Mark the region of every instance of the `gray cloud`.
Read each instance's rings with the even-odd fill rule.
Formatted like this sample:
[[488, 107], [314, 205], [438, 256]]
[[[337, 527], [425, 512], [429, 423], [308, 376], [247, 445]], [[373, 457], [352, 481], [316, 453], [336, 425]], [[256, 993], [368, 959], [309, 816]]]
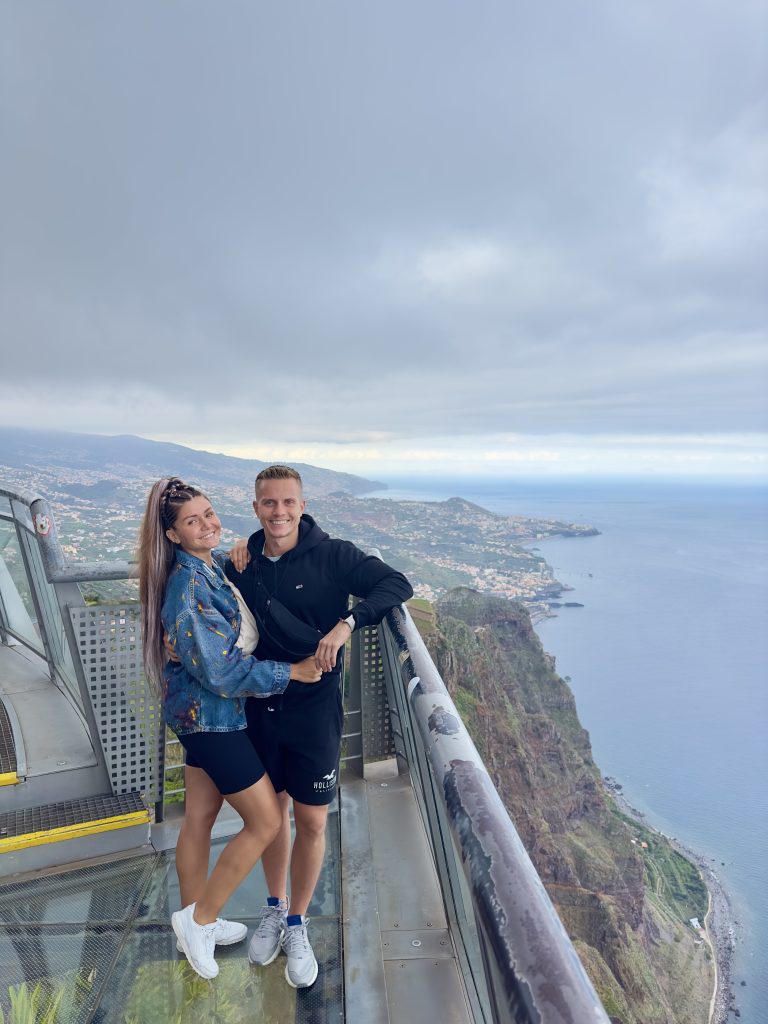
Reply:
[[88, 3], [5, 5], [0, 35], [2, 258], [2, 420], [68, 427], [243, 443], [255, 435], [291, 441], [500, 433], [750, 432], [768, 429], [764, 281], [768, 203], [763, 6], [749, 2], [624, 5], [565, 3], [528, 10], [499, 2], [406, 4]]

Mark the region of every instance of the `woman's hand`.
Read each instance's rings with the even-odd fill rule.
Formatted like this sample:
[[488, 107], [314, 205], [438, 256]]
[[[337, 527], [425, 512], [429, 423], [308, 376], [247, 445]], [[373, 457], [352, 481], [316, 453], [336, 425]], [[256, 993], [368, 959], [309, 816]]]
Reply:
[[251, 558], [248, 548], [248, 540], [240, 537], [236, 542], [232, 549], [228, 552], [228, 556], [237, 572], [242, 573], [250, 562]]
[[313, 655], [299, 662], [291, 665], [290, 679], [294, 680], [307, 684], [317, 683], [320, 679], [322, 673]]

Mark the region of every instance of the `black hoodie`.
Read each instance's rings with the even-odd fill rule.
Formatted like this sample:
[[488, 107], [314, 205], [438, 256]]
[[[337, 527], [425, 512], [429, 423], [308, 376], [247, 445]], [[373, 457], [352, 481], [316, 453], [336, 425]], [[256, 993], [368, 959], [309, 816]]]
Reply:
[[[238, 573], [228, 560], [225, 574], [238, 587], [251, 610], [256, 606], [257, 571], [266, 590], [306, 624], [319, 630], [318, 640], [332, 629], [340, 619], [347, 616], [350, 594], [362, 599], [354, 606], [356, 628], [378, 624], [389, 610], [410, 598], [414, 594], [405, 576], [375, 556], [367, 555], [349, 541], [330, 538], [306, 512], [300, 519], [298, 544], [274, 562], [263, 555], [264, 531], [260, 529], [249, 538], [248, 545], [251, 561], [243, 573]], [[254, 654], [260, 660], [297, 661], [262, 634]], [[335, 669], [340, 669], [342, 648]]]

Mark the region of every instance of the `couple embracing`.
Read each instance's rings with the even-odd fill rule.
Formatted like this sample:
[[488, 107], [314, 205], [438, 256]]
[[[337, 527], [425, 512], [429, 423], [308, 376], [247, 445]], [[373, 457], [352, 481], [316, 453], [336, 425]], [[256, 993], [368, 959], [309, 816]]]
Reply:
[[[247, 927], [218, 916], [229, 897], [261, 858], [269, 896], [247, 951], [251, 962], [264, 967], [286, 952], [286, 980], [296, 989], [313, 985], [319, 970], [307, 932], [307, 911], [323, 865], [327, 811], [336, 793], [343, 715], [340, 683], [344, 644], [354, 630], [380, 622], [386, 612], [413, 595], [405, 576], [346, 541], [332, 539], [306, 514], [300, 475], [288, 466], [271, 466], [257, 475], [253, 506], [262, 528], [226, 556], [217, 550], [222, 526], [205, 494], [175, 478], [160, 480], [152, 487], [141, 529], [139, 551], [145, 672], [164, 700], [164, 719], [186, 750], [186, 809], [176, 853], [182, 909], [171, 916], [178, 946], [201, 977], [216, 977], [215, 946], [243, 941]], [[208, 877], [211, 830], [224, 799], [243, 817], [243, 830], [229, 841]], [[289, 799], [293, 802], [296, 836], [291, 850]], [[350, 594], [362, 599], [349, 611]]]

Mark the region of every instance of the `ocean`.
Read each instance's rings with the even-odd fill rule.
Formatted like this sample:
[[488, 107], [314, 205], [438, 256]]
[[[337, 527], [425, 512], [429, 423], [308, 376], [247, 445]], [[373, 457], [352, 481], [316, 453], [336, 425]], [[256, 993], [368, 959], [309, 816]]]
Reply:
[[595, 525], [600, 536], [539, 541], [538, 547], [561, 582], [575, 589], [565, 597], [585, 607], [559, 609], [557, 616], [536, 625], [545, 649], [555, 656], [559, 673], [570, 678], [582, 724], [590, 733], [595, 760], [602, 772], [621, 782], [627, 801], [646, 814], [650, 823], [707, 857], [729, 893], [738, 927], [732, 982], [743, 1024], [768, 1023], [768, 843], [768, 486], [650, 481], [500, 481], [427, 478], [393, 481], [382, 497], [440, 500], [458, 495], [499, 513], [529, 515]]

